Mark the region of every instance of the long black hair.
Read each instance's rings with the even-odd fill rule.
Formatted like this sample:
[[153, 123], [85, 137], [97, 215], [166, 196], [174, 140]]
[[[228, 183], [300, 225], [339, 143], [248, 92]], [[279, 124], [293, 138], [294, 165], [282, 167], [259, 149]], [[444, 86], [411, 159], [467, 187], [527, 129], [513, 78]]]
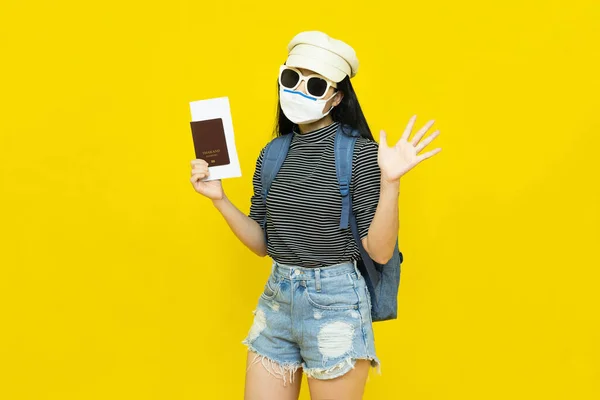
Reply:
[[[366, 119], [363, 113], [352, 85], [347, 75], [342, 81], [337, 83], [337, 90], [343, 92], [342, 102], [331, 110], [332, 121], [339, 122], [343, 125], [347, 125], [359, 131], [361, 136], [369, 139], [374, 140]], [[297, 126], [286, 117], [281, 108], [279, 100], [279, 82], [277, 82], [277, 113], [274, 134], [280, 136], [292, 132]]]

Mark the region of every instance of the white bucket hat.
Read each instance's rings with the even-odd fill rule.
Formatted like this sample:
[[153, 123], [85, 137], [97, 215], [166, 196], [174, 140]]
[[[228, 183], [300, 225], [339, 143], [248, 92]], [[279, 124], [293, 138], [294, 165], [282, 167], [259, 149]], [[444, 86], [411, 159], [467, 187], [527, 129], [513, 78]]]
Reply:
[[334, 39], [322, 32], [318, 31], [306, 31], [298, 34], [292, 39], [288, 45], [289, 54], [285, 64], [294, 67], [309, 69], [335, 82], [341, 82], [347, 75], [351, 78], [355, 76], [357, 72], [359, 64], [355, 51], [352, 47], [340, 40]]

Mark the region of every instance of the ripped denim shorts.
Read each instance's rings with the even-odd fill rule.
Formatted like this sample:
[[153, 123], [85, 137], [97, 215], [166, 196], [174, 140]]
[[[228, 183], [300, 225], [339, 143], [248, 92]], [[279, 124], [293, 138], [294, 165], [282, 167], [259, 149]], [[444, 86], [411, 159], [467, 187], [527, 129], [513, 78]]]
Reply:
[[254, 312], [254, 320], [247, 336], [242, 342], [252, 351], [257, 353], [250, 367], [259, 361], [270, 372], [286, 381], [286, 375], [293, 379], [293, 374], [300, 366], [308, 377], [318, 379], [332, 379], [344, 374], [353, 368], [357, 359], [370, 359], [372, 367], [380, 367], [379, 359], [375, 356], [374, 337], [372, 326], [370, 297], [366, 284], [354, 261], [320, 268], [309, 268], [286, 265], [273, 261], [272, 270]]

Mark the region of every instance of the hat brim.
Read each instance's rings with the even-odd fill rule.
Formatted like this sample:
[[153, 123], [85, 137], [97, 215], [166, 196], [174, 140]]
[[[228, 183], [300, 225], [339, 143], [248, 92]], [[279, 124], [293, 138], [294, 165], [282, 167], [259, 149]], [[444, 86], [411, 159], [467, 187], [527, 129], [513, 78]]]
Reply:
[[347, 75], [345, 72], [324, 62], [320, 59], [303, 54], [290, 54], [286, 61], [286, 65], [299, 68], [303, 68], [311, 70], [337, 83], [343, 80]]

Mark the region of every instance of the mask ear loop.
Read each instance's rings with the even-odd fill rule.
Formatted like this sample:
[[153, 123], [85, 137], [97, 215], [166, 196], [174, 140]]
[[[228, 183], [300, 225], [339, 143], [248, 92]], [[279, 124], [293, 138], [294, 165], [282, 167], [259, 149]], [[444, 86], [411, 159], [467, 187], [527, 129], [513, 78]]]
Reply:
[[[328, 101], [334, 98], [335, 96], [339, 91], [339, 89], [337, 88], [333, 88], [335, 89], [335, 93], [332, 94], [334, 95], [330, 97]], [[336, 107], [338, 106], [331, 105], [331, 107], [327, 113], [328, 114]], [[339, 107], [339, 104], [338, 105]]]
[[[337, 89], [333, 92], [335, 93], [329, 98], [324, 101], [326, 102], [330, 100], [337, 95], [338, 92]], [[323, 100], [322, 98], [321, 100]]]
[[[337, 95], [338, 91], [338, 89], [336, 88], [334, 88], [335, 90], [333, 95], [328, 99], [325, 101], [329, 101], [330, 100]], [[327, 115], [328, 114], [337, 106], [332, 105], [330, 109], [330, 110], [327, 111]]]

